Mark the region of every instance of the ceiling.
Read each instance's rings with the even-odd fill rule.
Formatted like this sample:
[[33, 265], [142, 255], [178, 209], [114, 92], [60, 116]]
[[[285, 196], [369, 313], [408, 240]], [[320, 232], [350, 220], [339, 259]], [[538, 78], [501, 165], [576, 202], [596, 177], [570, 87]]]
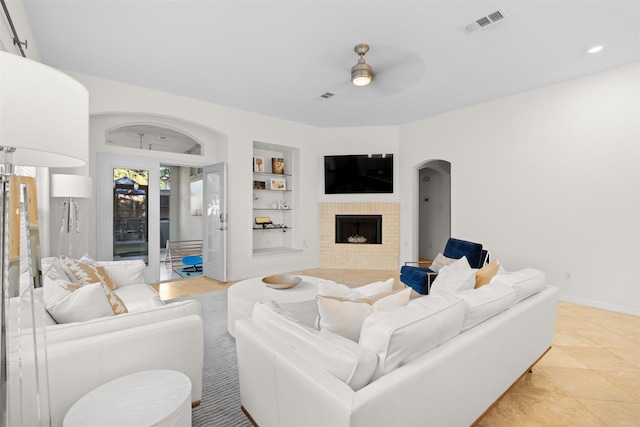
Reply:
[[[640, 1], [522, 1], [321, 1], [117, 0], [23, 0], [42, 62], [64, 70], [87, 74], [320, 127], [397, 125], [640, 60]], [[350, 69], [359, 59], [352, 48], [360, 42], [371, 45], [365, 59], [373, 67], [374, 81], [367, 87], [355, 87], [350, 82]], [[468, 35], [461, 28], [499, 9], [506, 18]], [[584, 51], [597, 43], [606, 46], [599, 54], [589, 55]], [[335, 95], [326, 100], [320, 96], [328, 91]]]

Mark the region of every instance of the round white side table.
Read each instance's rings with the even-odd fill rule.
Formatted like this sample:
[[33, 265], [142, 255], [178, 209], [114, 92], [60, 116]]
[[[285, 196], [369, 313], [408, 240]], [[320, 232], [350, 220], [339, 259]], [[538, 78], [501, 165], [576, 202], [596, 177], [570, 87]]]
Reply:
[[88, 393], [74, 404], [67, 413], [63, 422], [63, 427], [141, 427], [152, 426], [191, 427], [191, 383], [188, 377], [180, 372], [168, 370], [150, 370], [127, 375], [116, 379], [102, 385]]
[[300, 276], [302, 280], [299, 284], [292, 288], [286, 289], [274, 289], [267, 286], [262, 281], [262, 277], [253, 278], [237, 282], [228, 288], [227, 294], [228, 298], [228, 330], [229, 334], [235, 337], [235, 321], [242, 318], [251, 318], [253, 307], [257, 302], [266, 302], [272, 300], [278, 302], [301, 302], [315, 299], [318, 293], [318, 278], [309, 276]]

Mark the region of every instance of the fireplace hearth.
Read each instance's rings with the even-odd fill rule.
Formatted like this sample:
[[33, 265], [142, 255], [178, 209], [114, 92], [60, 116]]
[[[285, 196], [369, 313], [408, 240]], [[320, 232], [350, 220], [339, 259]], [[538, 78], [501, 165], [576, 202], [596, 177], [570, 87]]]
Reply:
[[335, 243], [370, 244], [382, 244], [382, 215], [335, 215]]

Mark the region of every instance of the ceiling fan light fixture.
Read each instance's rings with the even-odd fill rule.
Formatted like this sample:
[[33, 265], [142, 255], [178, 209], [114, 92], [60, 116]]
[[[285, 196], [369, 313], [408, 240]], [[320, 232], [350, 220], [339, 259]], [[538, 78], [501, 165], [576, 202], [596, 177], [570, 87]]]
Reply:
[[359, 56], [358, 63], [351, 68], [351, 80], [354, 85], [359, 86], [365, 86], [371, 83], [373, 78], [372, 67], [365, 62], [364, 56], [367, 52], [369, 50], [369, 46], [366, 44], [359, 44], [355, 46], [354, 50]]

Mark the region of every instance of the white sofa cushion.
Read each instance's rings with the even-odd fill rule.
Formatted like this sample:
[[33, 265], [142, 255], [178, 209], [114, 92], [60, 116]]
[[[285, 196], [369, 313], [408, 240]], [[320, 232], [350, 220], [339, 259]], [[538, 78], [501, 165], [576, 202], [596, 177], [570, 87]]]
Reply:
[[316, 330], [295, 319], [290, 313], [283, 309], [274, 301], [263, 303], [256, 303], [253, 309], [252, 320], [263, 328], [272, 332], [286, 345], [315, 364], [350, 386], [354, 390], [358, 390], [368, 384], [376, 368], [377, 358], [373, 352], [350, 340], [334, 334]]
[[145, 310], [156, 307], [160, 307], [166, 304], [161, 299], [159, 295], [151, 286], [144, 284], [135, 284], [117, 287], [119, 288], [114, 291], [123, 301], [129, 312], [135, 312]]
[[317, 300], [318, 304], [319, 322], [319, 329], [334, 333], [357, 342], [360, 336], [360, 332], [364, 319], [373, 312], [386, 309], [392, 307], [405, 306], [409, 301], [411, 292], [411, 288], [407, 287], [405, 289], [383, 293], [369, 297], [352, 300], [340, 297], [326, 296], [318, 295]]
[[466, 257], [465, 256], [450, 265], [441, 268], [431, 287], [430, 293], [433, 294], [444, 292], [454, 293], [463, 290], [472, 289], [475, 285], [475, 270], [471, 268]]
[[392, 308], [372, 313], [363, 322], [360, 339], [360, 344], [364, 347], [370, 349], [378, 355], [378, 365], [372, 381], [407, 363], [453, 337], [459, 333], [465, 314], [465, 305], [463, 300], [449, 293], [443, 293], [436, 295], [430, 295], [412, 300], [407, 306]]
[[83, 338], [96, 336], [128, 329], [193, 315], [201, 316], [201, 312], [200, 303], [195, 300], [186, 300], [167, 304], [160, 307], [155, 307], [142, 311], [128, 313], [113, 317], [113, 316], [94, 319], [89, 321], [60, 324], [54, 327], [47, 329], [47, 344], [63, 342]]
[[531, 268], [526, 268], [515, 272], [501, 274], [500, 272], [492, 278], [491, 283], [502, 283], [510, 286], [516, 293], [515, 304], [530, 296], [540, 291], [544, 288], [546, 280], [545, 273], [542, 271]]
[[144, 274], [145, 264], [143, 260], [132, 260], [130, 261], [97, 261], [96, 264], [105, 267], [105, 269], [114, 280], [118, 286], [125, 286], [133, 284], [145, 284]]
[[466, 313], [461, 331], [465, 331], [511, 307], [516, 301], [516, 293], [510, 286], [505, 284], [492, 282], [479, 288], [457, 292], [455, 295], [463, 299], [466, 305]]
[[368, 297], [392, 291], [395, 279], [391, 278], [384, 281], [378, 281], [358, 287], [351, 287], [328, 280], [320, 279], [318, 283], [318, 295], [327, 296], [332, 296], [344, 298], [352, 300]]

